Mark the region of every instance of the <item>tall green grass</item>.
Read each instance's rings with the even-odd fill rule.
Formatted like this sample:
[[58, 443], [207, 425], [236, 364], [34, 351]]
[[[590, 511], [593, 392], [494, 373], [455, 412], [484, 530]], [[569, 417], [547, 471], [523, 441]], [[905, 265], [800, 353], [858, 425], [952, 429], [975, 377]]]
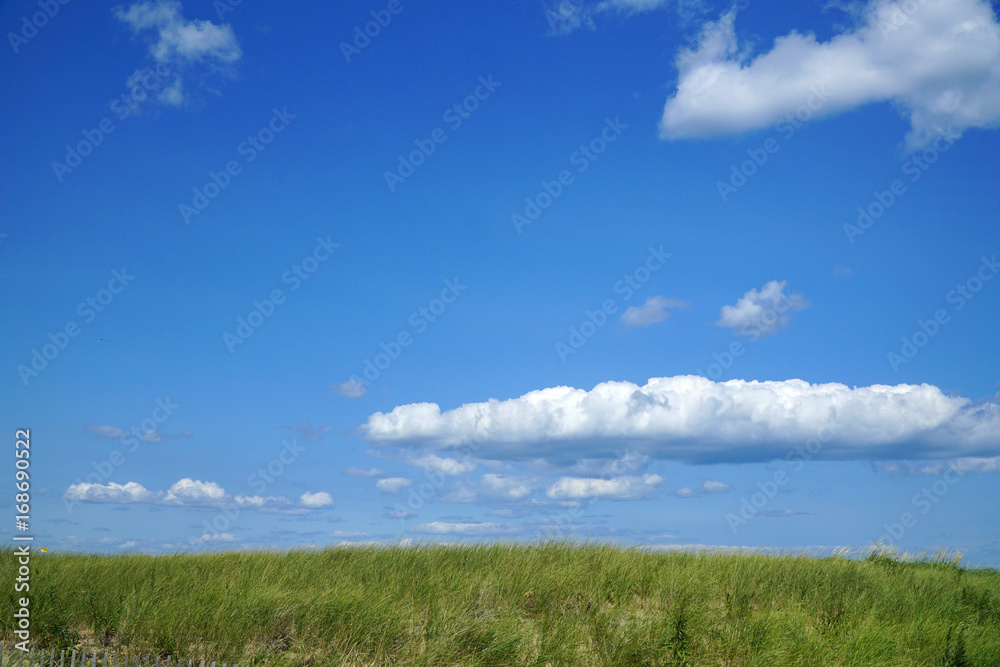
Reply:
[[[1000, 571], [965, 569], [946, 553], [909, 560], [891, 550], [877, 549], [860, 558], [840, 554], [822, 559], [801, 554], [652, 552], [609, 545], [554, 542], [530, 545], [504, 543], [462, 547], [441, 546], [344, 548], [285, 552], [236, 552], [190, 555], [33, 555], [31, 581], [32, 636], [39, 646], [107, 646], [116, 650], [273, 665], [654, 665], [775, 667], [784, 665], [997, 667], [1000, 663]], [[0, 588], [14, 609], [14, 555], [10, 549], [1, 551]], [[0, 637], [8, 644], [14, 640], [11, 614], [0, 615]]]

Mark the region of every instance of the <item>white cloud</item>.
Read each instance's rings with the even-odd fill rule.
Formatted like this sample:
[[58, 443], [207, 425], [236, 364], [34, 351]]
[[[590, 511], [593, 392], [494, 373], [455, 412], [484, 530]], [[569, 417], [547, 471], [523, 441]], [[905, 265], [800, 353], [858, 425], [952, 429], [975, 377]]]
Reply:
[[667, 0], [610, 0], [609, 4], [633, 11], [648, 11], [659, 7], [666, 4]]
[[544, 11], [549, 25], [550, 35], [565, 35], [573, 32], [582, 27], [595, 28], [592, 16], [592, 9], [583, 5], [579, 0], [561, 0]]
[[746, 44], [740, 46], [735, 33], [735, 11], [730, 11], [717, 22], [705, 24], [697, 49], [681, 51], [677, 60], [679, 75], [676, 94], [666, 102], [660, 128], [663, 138], [701, 137], [744, 131], [769, 126], [811, 102], [813, 116], [827, 115], [878, 102], [890, 102], [909, 118], [911, 128], [906, 140], [910, 149], [921, 147], [942, 134], [951, 125], [958, 134], [970, 127], [995, 127], [1000, 119], [1000, 28], [990, 3], [983, 0], [924, 0], [908, 15], [905, 9], [914, 3], [900, 0], [873, 0], [860, 12], [859, 25], [820, 43], [813, 34], [792, 33], [776, 38], [770, 51], [755, 56]]
[[351, 476], [364, 477], [372, 477], [381, 475], [386, 473], [382, 470], [377, 468], [366, 469], [352, 466], [344, 470], [344, 474]]
[[859, 460], [932, 459], [963, 456], [990, 456], [1000, 454], [1000, 406], [990, 402], [974, 404], [967, 398], [947, 396], [935, 385], [878, 385], [851, 388], [839, 383], [811, 384], [802, 380], [714, 382], [698, 375], [650, 379], [644, 387], [630, 382], [604, 382], [589, 391], [564, 386], [532, 391], [518, 398], [466, 404], [443, 413], [436, 403], [421, 403], [398, 406], [389, 413], [375, 412], [362, 427], [367, 439], [377, 445], [415, 445], [444, 449], [475, 445], [479, 459], [515, 460], [608, 458], [610, 450], [622, 446], [655, 459], [693, 462], [764, 461], [783, 457], [788, 449], [814, 440], [820, 447], [814, 458], [829, 460]]
[[681, 19], [686, 21], [697, 15], [704, 15], [706, 9], [702, 0], [601, 0], [597, 2], [584, 4], [583, 0], [561, 0], [547, 9], [545, 13], [550, 29], [550, 35], [566, 35], [584, 27], [595, 29], [594, 17], [605, 14], [612, 14], [629, 16], [672, 5], [677, 5], [677, 14]]
[[330, 494], [326, 492], [318, 492], [314, 493], [306, 492], [300, 496], [300, 503], [303, 507], [310, 508], [334, 507], [334, 502]]
[[445, 475], [454, 476], [470, 472], [476, 469], [476, 465], [471, 460], [461, 461], [457, 459], [441, 457], [431, 454], [422, 457], [409, 459], [408, 463], [428, 472], [438, 472]]
[[366, 387], [359, 381], [353, 378], [342, 383], [335, 383], [330, 386], [338, 396], [354, 399], [360, 398], [366, 395], [367, 391]]
[[719, 481], [706, 480], [702, 486], [702, 491], [706, 493], [721, 493], [728, 492], [732, 487], [727, 483]]
[[178, 60], [234, 62], [241, 58], [242, 51], [232, 29], [228, 24], [216, 25], [210, 21], [200, 20], [189, 21], [182, 16], [182, 3], [172, 0], [147, 0], [133, 4], [126, 10], [118, 7], [114, 13], [118, 19], [125, 23], [136, 33], [152, 30], [156, 31], [157, 37], [150, 47], [150, 53], [156, 62], [167, 63]]
[[141, 485], [135, 482], [129, 482], [123, 485], [112, 482], [106, 485], [87, 483], [80, 483], [71, 485], [64, 494], [65, 499], [83, 502], [106, 503], [131, 503], [152, 502], [155, 498], [154, 494]]
[[170, 487], [164, 499], [164, 504], [217, 504], [226, 498], [226, 494], [223, 488], [216, 483], [184, 478]]
[[488, 522], [476, 523], [454, 523], [435, 521], [414, 526], [413, 531], [418, 533], [437, 534], [480, 535], [513, 532], [515, 528], [505, 525]]
[[236, 541], [242, 538], [231, 533], [223, 532], [222, 533], [210, 534], [204, 534], [193, 541], [205, 543], [228, 542]]
[[[217, 25], [207, 20], [188, 20], [183, 17], [181, 3], [174, 0], [143, 0], [126, 8], [119, 7], [114, 10], [116, 18], [128, 26], [134, 35], [146, 35], [151, 58], [172, 77], [173, 81], [157, 93], [160, 102], [174, 106], [182, 106], [185, 100], [182, 72], [196, 66], [208, 71], [228, 74], [242, 56], [242, 50], [231, 26], [227, 24]], [[128, 88], [133, 88], [144, 70], [137, 70], [127, 81]]]
[[625, 327], [646, 326], [666, 320], [669, 315], [667, 308], [676, 308], [688, 306], [687, 302], [681, 300], [668, 298], [661, 296], [652, 296], [641, 306], [631, 306], [622, 315], [620, 320]]
[[475, 502], [477, 498], [476, 493], [470, 488], [463, 484], [459, 484], [452, 489], [449, 493], [442, 498], [442, 502], [455, 503], [468, 503]]
[[359, 538], [372, 537], [369, 533], [364, 532], [350, 531], [336, 530], [329, 533], [330, 537], [343, 538]]
[[732, 487], [725, 482], [706, 480], [701, 487], [696, 490], [686, 487], [680, 489], [672, 494], [682, 498], [690, 498], [701, 494], [714, 493], [721, 493], [728, 492]]
[[386, 544], [377, 540], [342, 540], [335, 544], [334, 547], [353, 548], [361, 548], [382, 547]]
[[529, 495], [537, 485], [530, 478], [499, 475], [490, 473], [482, 476], [481, 487], [492, 496], [513, 500], [519, 500]]
[[178, 77], [169, 85], [165, 87], [162, 91], [158, 93], [157, 98], [161, 102], [170, 106], [182, 106], [184, 102], [183, 84], [183, 80]]
[[162, 435], [156, 429], [152, 429], [144, 432], [142, 438], [145, 442], [158, 443], [162, 441]]
[[328, 493], [303, 494], [301, 503], [297, 505], [282, 496], [258, 496], [230, 495], [217, 483], [184, 478], [175, 483], [166, 491], [151, 491], [136, 482], [129, 482], [123, 485], [111, 482], [106, 485], [86, 483], [71, 484], [63, 494], [64, 499], [81, 502], [126, 504], [139, 503], [200, 509], [229, 508], [235, 507], [290, 514], [301, 514], [325, 505], [315, 504], [326, 499], [333, 503]]
[[250, 496], [236, 495], [231, 499], [235, 504], [242, 508], [263, 508], [276, 501], [280, 504], [287, 504], [287, 500], [283, 498], [269, 497], [265, 497], [257, 495]]
[[553, 500], [576, 500], [594, 498], [617, 500], [630, 500], [642, 498], [651, 494], [663, 480], [658, 474], [648, 474], [641, 477], [635, 476], [622, 476], [610, 479], [565, 477], [560, 479], [548, 488], [546, 495]]
[[413, 480], [408, 478], [394, 477], [387, 478], [381, 479], [376, 482], [376, 488], [380, 491], [387, 493], [397, 493], [403, 488], [412, 486]]
[[949, 469], [960, 475], [1000, 472], [1000, 456], [994, 457], [962, 457], [949, 460], [937, 461], [926, 463], [903, 462], [877, 463], [877, 467], [888, 473], [904, 473], [914, 475], [938, 475]]
[[89, 432], [102, 437], [113, 438], [120, 438], [124, 436], [125, 432], [118, 428], [110, 425], [88, 425], [84, 427]]
[[716, 326], [732, 328], [738, 334], [753, 337], [755, 341], [760, 336], [772, 334], [787, 326], [790, 320], [789, 312], [805, 309], [809, 304], [800, 293], [794, 292], [786, 294], [787, 281], [776, 281], [772, 280], [763, 286], [759, 291], [754, 288], [745, 293], [734, 306], [725, 305], [720, 310], [720, 318]]

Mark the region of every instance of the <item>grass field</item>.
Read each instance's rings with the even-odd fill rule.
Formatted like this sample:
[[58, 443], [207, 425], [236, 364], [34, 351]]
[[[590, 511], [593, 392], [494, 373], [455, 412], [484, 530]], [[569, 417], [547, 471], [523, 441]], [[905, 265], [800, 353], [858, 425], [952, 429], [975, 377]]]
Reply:
[[[31, 557], [31, 634], [39, 646], [101, 646], [146, 653], [274, 665], [521, 665], [851, 666], [926, 665], [990, 667], [1000, 666], [1000, 571], [965, 569], [946, 554], [909, 560], [885, 549], [852, 558], [778, 554], [650, 552], [609, 545], [558, 542], [532, 545], [496, 544], [471, 547], [351, 548], [285, 552], [239, 552], [166, 556], [45, 554]], [[5, 548], [1, 580], [10, 609], [14, 609], [14, 556]], [[13, 643], [13, 618], [6, 612], [0, 618], [3, 643]]]

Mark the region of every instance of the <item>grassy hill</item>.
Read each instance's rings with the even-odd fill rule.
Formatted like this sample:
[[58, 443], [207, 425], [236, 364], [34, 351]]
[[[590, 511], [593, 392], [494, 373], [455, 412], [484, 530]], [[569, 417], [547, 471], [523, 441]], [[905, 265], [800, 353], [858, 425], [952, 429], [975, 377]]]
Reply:
[[[1000, 665], [1000, 571], [965, 569], [946, 555], [907, 560], [888, 550], [873, 551], [863, 558], [776, 554], [652, 552], [606, 545], [560, 542], [532, 545], [496, 544], [471, 547], [351, 548], [285, 552], [240, 552], [165, 556], [44, 554], [31, 557], [32, 633], [39, 646], [102, 646], [147, 653], [273, 665], [523, 665], [849, 666], [927, 665], [993, 667]], [[14, 609], [14, 556], [4, 549], [0, 588]], [[0, 614], [0, 636], [5, 644], [13, 643], [13, 618]]]

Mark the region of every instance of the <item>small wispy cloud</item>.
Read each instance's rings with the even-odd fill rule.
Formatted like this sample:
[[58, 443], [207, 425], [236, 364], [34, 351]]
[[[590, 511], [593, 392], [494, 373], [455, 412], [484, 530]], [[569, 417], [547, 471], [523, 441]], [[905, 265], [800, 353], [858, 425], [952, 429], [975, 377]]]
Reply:
[[287, 426], [283, 426], [282, 428], [296, 432], [303, 440], [310, 441], [318, 441], [331, 431], [331, 427], [326, 425], [314, 427], [310, 422], [304, 422], [299, 424]]
[[377, 481], [375, 486], [381, 492], [394, 494], [399, 492], [401, 489], [412, 486], [413, 480], [408, 478], [396, 477], [389, 477]]
[[413, 531], [417, 533], [434, 534], [477, 535], [485, 535], [517, 532], [517, 527], [489, 522], [469, 522], [465, 523], [436, 521], [434, 522], [420, 524], [414, 527]]
[[542, 484], [530, 477], [511, 476], [488, 473], [483, 476], [479, 486], [490, 496], [506, 500], [519, 500], [525, 498]]
[[349, 476], [364, 477], [373, 477], [385, 474], [385, 471], [377, 468], [365, 469], [358, 467], [352, 466], [344, 469], [344, 474]]
[[596, 29], [595, 18], [602, 15], [631, 16], [666, 7], [675, 6], [677, 16], [683, 23], [702, 16], [708, 11], [702, 0], [598, 0], [594, 2], [584, 2], [584, 0], [562, 0], [545, 8], [545, 16], [548, 22], [550, 35], [567, 35], [583, 27]]
[[872, 464], [878, 469], [891, 474], [926, 475], [938, 475], [948, 470], [952, 471], [959, 475], [989, 473], [1000, 472], [1000, 456], [995, 457], [962, 457], [946, 460], [927, 462], [923, 463], [908, 461], [878, 462]]
[[682, 498], [691, 498], [699, 495], [706, 494], [723, 493], [727, 492], [732, 488], [729, 484], [724, 482], [711, 480], [706, 480], [699, 488], [695, 489], [688, 487], [684, 487], [671, 494]]
[[643, 305], [629, 307], [621, 316], [620, 321], [626, 328], [633, 327], [642, 327], [661, 322], [667, 319], [669, 315], [668, 309], [688, 307], [689, 305], [686, 301], [659, 296], [651, 296]]
[[83, 428], [89, 432], [101, 437], [105, 437], [114, 439], [118, 439], [124, 436], [125, 432], [118, 428], [110, 425], [87, 425]]
[[243, 538], [234, 534], [226, 532], [210, 534], [204, 534], [197, 538], [195, 538], [196, 541], [202, 543], [220, 543], [237, 541]]
[[842, 266], [838, 264], [834, 266], [832, 273], [835, 277], [846, 278], [850, 278], [853, 273], [853, 269], [849, 266]]
[[314, 493], [306, 492], [300, 496], [299, 502], [304, 507], [313, 509], [326, 508], [330, 508], [334, 506], [334, 502], [331, 495], [326, 492], [318, 492]]
[[[201, 81], [209, 73], [233, 76], [235, 64], [242, 58], [243, 52], [231, 26], [227, 24], [217, 25], [207, 20], [189, 20], [184, 17], [181, 3], [175, 0], [142, 0], [126, 8], [119, 6], [114, 9], [114, 16], [129, 28], [134, 35], [146, 41], [151, 59], [174, 79], [156, 93], [159, 102], [172, 106], [181, 106], [187, 101], [183, 76], [191, 73]], [[130, 89], [136, 86], [141, 78], [147, 76], [143, 70], [138, 70], [129, 77], [127, 84]]]
[[655, 474], [647, 474], [641, 477], [637, 476], [621, 476], [609, 479], [563, 477], [549, 487], [546, 494], [552, 500], [579, 500], [595, 498], [611, 500], [634, 500], [649, 496], [656, 490], [657, 486], [663, 482], [663, 478]]
[[329, 386], [337, 395], [351, 399], [357, 399], [366, 395], [367, 391], [366, 387], [358, 380], [353, 378], [341, 383], [335, 383]]
[[702, 486], [702, 491], [706, 493], [723, 493], [731, 490], [731, 486], [727, 483], [719, 481], [706, 480]]

